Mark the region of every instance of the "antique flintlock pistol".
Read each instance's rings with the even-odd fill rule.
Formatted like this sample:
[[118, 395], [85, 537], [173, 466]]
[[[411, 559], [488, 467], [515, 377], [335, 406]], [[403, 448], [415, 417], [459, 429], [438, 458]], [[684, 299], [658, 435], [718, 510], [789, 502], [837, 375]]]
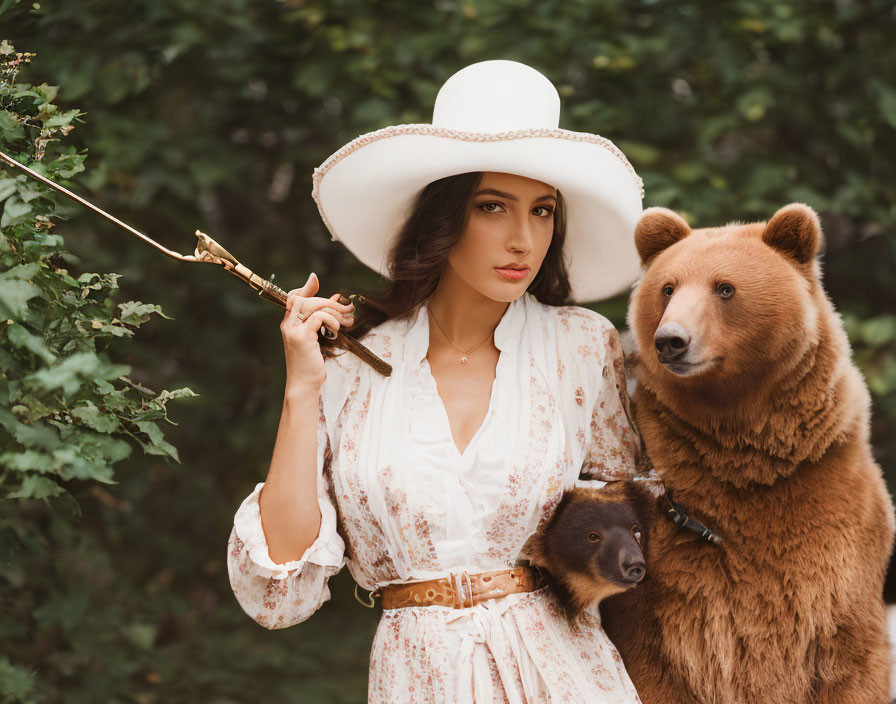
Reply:
[[[0, 150], [0, 158], [8, 163], [21, 169], [30, 175], [97, 213], [172, 258], [181, 261], [193, 263], [209, 263], [221, 266], [255, 290], [260, 297], [283, 308], [287, 305], [287, 293], [270, 281], [259, 276], [240, 262], [223, 247], [208, 235], [198, 230], [194, 231], [198, 240], [193, 255], [183, 255], [168, 249], [135, 229], [79, 196], [22, 164]], [[355, 339], [341, 331], [335, 333], [322, 325], [318, 333], [323, 339], [322, 344], [344, 349], [354, 354], [385, 376], [390, 376], [392, 367]]]

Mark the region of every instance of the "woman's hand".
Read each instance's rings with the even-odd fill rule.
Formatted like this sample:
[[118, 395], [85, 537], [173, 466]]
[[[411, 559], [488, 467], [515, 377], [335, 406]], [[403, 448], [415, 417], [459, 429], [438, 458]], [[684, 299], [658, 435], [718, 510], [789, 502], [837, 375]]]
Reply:
[[353, 322], [353, 304], [344, 305], [339, 302], [340, 294], [336, 293], [328, 299], [314, 296], [320, 288], [316, 274], [312, 273], [304, 286], [288, 292], [286, 311], [280, 326], [283, 338], [286, 362], [286, 391], [293, 389], [304, 391], [310, 388], [316, 392], [327, 377], [318, 339], [318, 332], [323, 324], [335, 333], [342, 326], [350, 327]]

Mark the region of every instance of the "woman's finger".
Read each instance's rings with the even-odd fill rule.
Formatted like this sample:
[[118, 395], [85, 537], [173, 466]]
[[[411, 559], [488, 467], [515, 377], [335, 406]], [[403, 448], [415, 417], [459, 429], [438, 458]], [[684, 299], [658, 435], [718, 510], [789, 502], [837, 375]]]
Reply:
[[299, 304], [303, 313], [306, 317], [316, 310], [323, 309], [331, 310], [334, 315], [340, 316], [353, 314], [353, 306], [345, 306], [329, 299], [314, 297], [306, 299], [299, 299]]
[[338, 332], [340, 325], [339, 320], [331, 313], [323, 309], [316, 311], [307, 317], [304, 324], [316, 332], [324, 325], [334, 333]]
[[285, 312], [280, 326], [282, 331], [295, 327], [300, 326], [306, 316], [302, 315], [300, 306], [297, 302], [294, 304], [289, 304]]
[[296, 296], [307, 297], [313, 296], [319, 289], [319, 281], [315, 273], [312, 272], [303, 286], [290, 290], [287, 294], [287, 300]]
[[351, 301], [347, 304], [341, 303], [338, 299], [340, 295], [338, 292], [329, 298], [325, 298], [313, 296], [303, 296], [301, 293], [302, 289], [294, 289], [287, 294], [287, 307], [290, 307], [294, 301], [299, 300], [308, 302], [303, 304], [303, 311], [309, 311], [317, 308], [323, 305], [328, 305], [344, 311], [350, 311], [354, 309], [354, 305]]
[[308, 280], [302, 288], [302, 295], [307, 297], [314, 296], [318, 292], [320, 284], [316, 274], [313, 271], [309, 276]]
[[326, 312], [332, 319], [338, 320], [340, 325], [349, 327], [355, 322], [351, 311], [345, 312], [340, 311], [333, 308], [322, 307], [317, 309], [317, 311], [311, 309], [311, 302], [321, 301], [325, 304], [328, 299], [299, 299], [285, 314], [283, 320], [282, 326], [299, 326], [315, 312], [320, 311]]
[[350, 312], [346, 313], [341, 312], [332, 308], [324, 307], [317, 310], [320, 310], [326, 312], [339, 321], [340, 325], [344, 326], [353, 323], [353, 317]]

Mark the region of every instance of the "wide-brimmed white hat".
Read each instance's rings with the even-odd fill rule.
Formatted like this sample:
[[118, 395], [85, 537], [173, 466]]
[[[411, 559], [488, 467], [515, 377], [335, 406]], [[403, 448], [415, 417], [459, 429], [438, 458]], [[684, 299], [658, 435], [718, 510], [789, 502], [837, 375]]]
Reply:
[[428, 184], [443, 177], [474, 171], [504, 172], [528, 177], [556, 187], [564, 197], [567, 215], [567, 234], [564, 248], [573, 298], [578, 302], [593, 301], [615, 295], [636, 281], [641, 266], [632, 235], [642, 210], [643, 184], [624, 154], [609, 140], [594, 134], [559, 129], [560, 98], [552, 83], [535, 69], [515, 61], [493, 60], [470, 65], [451, 76], [437, 93], [432, 124], [402, 124], [388, 127], [357, 137], [333, 154], [314, 171], [312, 195], [333, 239], [340, 241], [363, 263], [388, 278], [386, 255], [392, 242], [406, 220], [418, 194]]

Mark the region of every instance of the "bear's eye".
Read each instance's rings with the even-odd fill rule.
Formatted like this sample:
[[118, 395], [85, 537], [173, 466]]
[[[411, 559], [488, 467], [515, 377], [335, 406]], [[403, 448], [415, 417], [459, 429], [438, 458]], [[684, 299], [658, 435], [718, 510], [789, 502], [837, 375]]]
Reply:
[[588, 535], [588, 540], [595, 543], [600, 541], [601, 537], [600, 533], [597, 531], [590, 531]]
[[641, 528], [637, 524], [633, 525], [631, 530], [633, 535], [635, 539], [640, 545], [642, 537]]
[[731, 298], [734, 295], [735, 291], [734, 287], [730, 284], [724, 283], [719, 285], [718, 290], [719, 296], [725, 299]]
[[670, 285], [667, 285], [663, 287], [662, 291], [665, 296], [670, 297], [673, 295], [674, 291], [674, 287]]

